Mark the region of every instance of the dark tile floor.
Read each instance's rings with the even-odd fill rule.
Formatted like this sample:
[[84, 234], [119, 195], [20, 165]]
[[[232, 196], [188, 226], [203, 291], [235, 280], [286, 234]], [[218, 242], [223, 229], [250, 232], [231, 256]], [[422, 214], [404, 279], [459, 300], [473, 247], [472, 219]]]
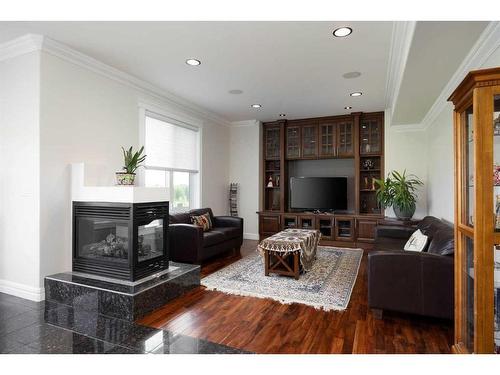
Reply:
[[136, 353], [169, 354], [232, 354], [245, 353], [239, 350], [207, 341], [173, 333], [169, 331], [152, 328], [86, 311], [76, 310], [68, 306], [47, 302], [35, 302], [5, 294], [0, 292], [0, 353], [21, 354], [52, 353], [69, 354], [100, 353], [132, 354]]

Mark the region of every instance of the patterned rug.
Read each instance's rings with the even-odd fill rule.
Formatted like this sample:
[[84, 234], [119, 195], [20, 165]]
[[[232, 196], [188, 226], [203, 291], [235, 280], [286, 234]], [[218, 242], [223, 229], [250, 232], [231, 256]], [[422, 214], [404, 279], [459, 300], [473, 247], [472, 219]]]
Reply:
[[264, 298], [269, 298], [286, 304], [295, 303], [300, 303], [312, 306], [319, 309], [330, 310], [346, 310], [356, 280], [363, 253], [363, 249], [354, 249], [327, 247], [319, 246], [316, 259], [311, 271], [301, 274], [299, 281], [291, 277], [274, 275], [264, 276], [264, 270], [263, 259], [257, 252], [234, 263], [202, 279], [200, 283], [210, 290], [215, 290], [231, 294]]

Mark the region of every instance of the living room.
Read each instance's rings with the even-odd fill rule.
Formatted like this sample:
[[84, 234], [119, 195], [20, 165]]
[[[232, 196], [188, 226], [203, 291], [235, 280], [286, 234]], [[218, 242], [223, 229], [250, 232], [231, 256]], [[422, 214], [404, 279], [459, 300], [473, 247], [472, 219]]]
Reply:
[[[4, 162], [0, 193], [0, 354], [14, 364], [18, 354], [223, 354], [225, 358], [262, 358], [256, 365], [291, 366], [295, 360], [309, 363], [306, 354], [424, 354], [487, 354], [500, 353], [500, 193], [500, 152], [495, 143], [500, 130], [500, 23], [489, 14], [459, 14], [448, 20], [406, 14], [329, 17], [287, 14], [281, 19], [269, 8], [271, 18], [220, 16], [203, 7], [208, 17], [157, 20], [155, 16], [79, 18], [72, 13], [55, 17], [22, 15], [22, 9], [0, 21], [0, 154]], [[254, 354], [296, 354], [273, 358]]]

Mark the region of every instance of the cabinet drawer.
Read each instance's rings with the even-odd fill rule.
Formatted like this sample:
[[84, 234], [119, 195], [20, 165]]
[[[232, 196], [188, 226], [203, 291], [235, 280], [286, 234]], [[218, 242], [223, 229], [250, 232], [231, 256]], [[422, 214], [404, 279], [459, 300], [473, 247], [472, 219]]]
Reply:
[[281, 229], [281, 215], [277, 214], [276, 215], [270, 214], [261, 214], [259, 218], [259, 233], [262, 234], [271, 234], [279, 232]]
[[369, 242], [374, 242], [375, 236], [375, 230], [377, 225], [377, 221], [376, 220], [364, 219], [357, 219], [357, 239], [358, 241]]

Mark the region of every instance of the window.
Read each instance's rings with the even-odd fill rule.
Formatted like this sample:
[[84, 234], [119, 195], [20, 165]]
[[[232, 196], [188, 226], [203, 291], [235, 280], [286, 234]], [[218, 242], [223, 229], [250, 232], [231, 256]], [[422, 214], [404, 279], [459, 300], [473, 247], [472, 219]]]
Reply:
[[169, 188], [171, 212], [184, 211], [198, 206], [199, 194], [199, 133], [198, 128], [151, 112], [146, 110], [144, 140], [146, 157], [144, 180], [147, 187], [164, 187]]

